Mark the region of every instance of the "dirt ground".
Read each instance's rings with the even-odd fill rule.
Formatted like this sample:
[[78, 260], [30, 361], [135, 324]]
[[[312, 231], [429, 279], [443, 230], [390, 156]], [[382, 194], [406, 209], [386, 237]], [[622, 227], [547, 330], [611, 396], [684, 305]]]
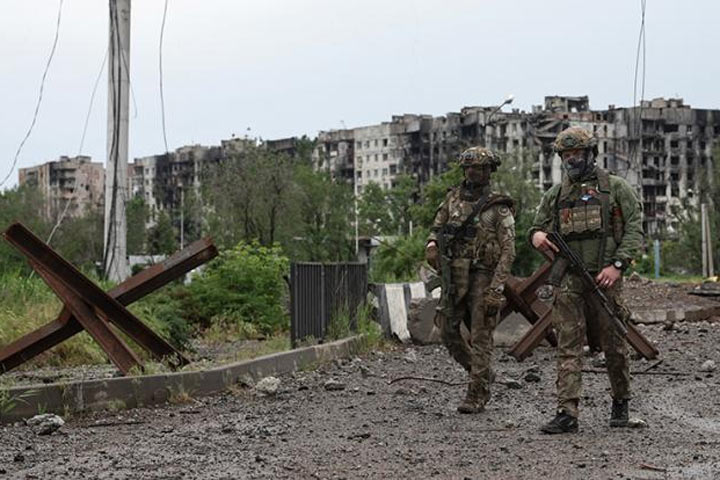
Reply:
[[[634, 374], [631, 415], [647, 422], [647, 429], [611, 429], [607, 426], [610, 400], [606, 374], [586, 373], [579, 434], [544, 436], [537, 428], [554, 414], [554, 363], [552, 350], [542, 347], [521, 364], [497, 349], [495, 357], [496, 381], [486, 413], [466, 417], [454, 411], [464, 392], [465, 375], [440, 346], [398, 347], [282, 377], [280, 389], [274, 397], [259, 396], [252, 387], [239, 387], [236, 391], [166, 407], [89, 414], [67, 419], [67, 424], [51, 436], [36, 436], [24, 425], [0, 427], [0, 478], [131, 478], [135, 479], [202, 478], [314, 478], [341, 479], [369, 478], [536, 479], [596, 479], [715, 479], [720, 477], [720, 373], [699, 371], [708, 359], [720, 364], [720, 322], [682, 323], [666, 331], [661, 325], [642, 327], [642, 331], [660, 346], [662, 363], [633, 359], [632, 370], [653, 374]], [[406, 376], [423, 376], [455, 384], [418, 380], [390, 381]], [[524, 379], [530, 370], [540, 375], [537, 383]], [[588, 357], [587, 368], [598, 370]]]

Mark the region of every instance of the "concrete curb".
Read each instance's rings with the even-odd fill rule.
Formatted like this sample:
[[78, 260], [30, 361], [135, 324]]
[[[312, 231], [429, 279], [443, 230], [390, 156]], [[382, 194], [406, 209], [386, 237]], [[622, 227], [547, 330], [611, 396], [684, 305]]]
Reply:
[[125, 377], [78, 382], [16, 387], [8, 389], [6, 398], [10, 399], [0, 411], [0, 424], [33, 416], [40, 412], [64, 414], [113, 408], [117, 409], [132, 408], [164, 403], [174, 395], [187, 394], [193, 397], [209, 395], [223, 391], [243, 378], [251, 377], [256, 380], [271, 375], [290, 373], [311, 365], [351, 356], [362, 348], [362, 336], [355, 336], [339, 341], [282, 352], [201, 371], [182, 372], [143, 376]]

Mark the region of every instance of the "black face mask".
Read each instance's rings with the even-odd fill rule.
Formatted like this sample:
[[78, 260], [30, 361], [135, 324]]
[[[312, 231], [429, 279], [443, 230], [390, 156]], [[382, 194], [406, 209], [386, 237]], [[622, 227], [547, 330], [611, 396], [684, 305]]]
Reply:
[[577, 181], [583, 178], [591, 169], [594, 163], [591, 159], [588, 150], [581, 153], [570, 157], [562, 157], [562, 166], [571, 181]]

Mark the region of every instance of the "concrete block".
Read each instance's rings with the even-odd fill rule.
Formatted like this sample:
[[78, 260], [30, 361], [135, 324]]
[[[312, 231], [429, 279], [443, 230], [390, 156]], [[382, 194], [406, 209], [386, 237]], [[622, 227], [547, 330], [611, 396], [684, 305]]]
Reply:
[[388, 317], [390, 332], [398, 338], [401, 342], [406, 343], [410, 341], [410, 334], [407, 327], [407, 308], [404, 288], [404, 284], [387, 284], [385, 287]]
[[421, 344], [428, 344], [441, 343], [440, 330], [434, 325], [434, 320], [438, 299], [431, 299], [423, 298], [413, 300], [410, 306], [408, 317], [408, 328], [413, 342]]
[[667, 321], [668, 317], [668, 312], [664, 310], [648, 310], [644, 311], [634, 312], [633, 315], [637, 323], [644, 323], [648, 324], [657, 323], [663, 323]]
[[531, 327], [531, 325], [524, 316], [518, 313], [511, 313], [497, 326], [494, 332], [494, 342], [496, 346], [505, 347], [513, 347]]

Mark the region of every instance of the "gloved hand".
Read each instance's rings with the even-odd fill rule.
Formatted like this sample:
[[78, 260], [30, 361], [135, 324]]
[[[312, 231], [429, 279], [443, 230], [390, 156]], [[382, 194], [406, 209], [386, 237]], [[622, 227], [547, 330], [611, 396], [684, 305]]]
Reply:
[[504, 305], [505, 299], [501, 289], [488, 288], [484, 295], [484, 303], [487, 316], [495, 316], [500, 310]]
[[429, 265], [436, 269], [439, 269], [439, 254], [437, 244], [435, 241], [430, 241], [426, 246], [425, 253], [425, 257]]

